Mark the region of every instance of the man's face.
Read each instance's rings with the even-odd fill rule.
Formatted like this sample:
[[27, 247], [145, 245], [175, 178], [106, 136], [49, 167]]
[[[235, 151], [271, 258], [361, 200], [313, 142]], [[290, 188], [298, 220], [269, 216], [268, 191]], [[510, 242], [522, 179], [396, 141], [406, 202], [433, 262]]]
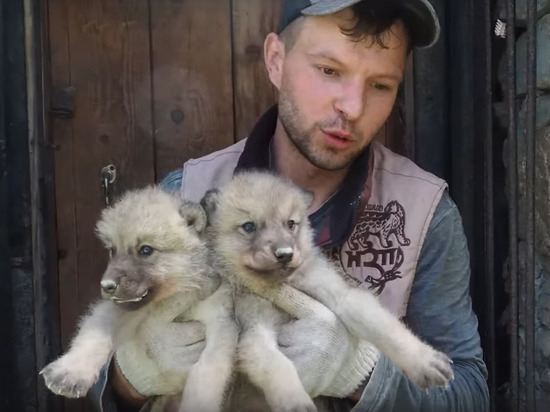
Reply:
[[278, 77], [270, 76], [279, 90], [279, 120], [289, 138], [304, 157], [317, 167], [324, 170], [340, 170], [349, 166], [372, 140], [390, 115], [403, 76], [407, 53], [407, 39], [404, 27], [401, 23], [394, 24], [384, 38], [385, 49], [370, 38], [357, 42], [341, 33], [341, 26], [349, 22], [352, 15], [349, 9], [331, 16], [305, 18], [292, 47], [285, 52]]

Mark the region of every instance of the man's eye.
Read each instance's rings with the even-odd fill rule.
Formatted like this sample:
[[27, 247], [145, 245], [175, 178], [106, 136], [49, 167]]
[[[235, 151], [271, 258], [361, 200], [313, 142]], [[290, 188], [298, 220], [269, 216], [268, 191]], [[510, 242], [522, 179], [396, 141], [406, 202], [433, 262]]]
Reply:
[[255, 231], [256, 228], [254, 223], [252, 222], [246, 222], [241, 226], [243, 230], [247, 233], [251, 233]]
[[380, 83], [375, 83], [374, 82], [373, 87], [380, 91], [386, 91], [390, 90], [390, 87], [384, 84]]
[[139, 255], [142, 256], [149, 256], [153, 253], [154, 249], [150, 246], [148, 245], [145, 245], [141, 246], [138, 252]]
[[334, 76], [337, 74], [336, 70], [335, 70], [331, 68], [325, 67], [320, 67], [321, 72], [326, 75], [329, 76]]

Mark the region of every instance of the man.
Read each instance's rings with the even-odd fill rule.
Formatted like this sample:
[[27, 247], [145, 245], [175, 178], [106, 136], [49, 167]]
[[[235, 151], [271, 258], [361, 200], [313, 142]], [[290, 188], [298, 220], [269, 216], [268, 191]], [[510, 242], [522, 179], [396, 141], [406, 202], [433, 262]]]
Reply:
[[[254, 168], [272, 169], [313, 193], [310, 220], [316, 232], [317, 244], [326, 250], [359, 286], [374, 289], [386, 307], [405, 321], [423, 340], [452, 357], [455, 377], [449, 388], [435, 388], [426, 393], [413, 386], [386, 357], [380, 355], [373, 370], [354, 367], [357, 357], [342, 325], [296, 323], [283, 327], [279, 340], [282, 349], [298, 368], [301, 378], [323, 377], [335, 352], [352, 348], [349, 367], [340, 371], [322, 394], [348, 398], [332, 402], [334, 410], [381, 411], [488, 411], [487, 373], [482, 357], [476, 317], [472, 311], [469, 293], [469, 256], [459, 213], [447, 193], [444, 182], [371, 140], [389, 117], [403, 78], [407, 55], [412, 48], [431, 46], [439, 37], [439, 23], [428, 0], [286, 0], [279, 34], [269, 33], [263, 48], [269, 79], [279, 91], [278, 105], [264, 114], [245, 141], [203, 158], [190, 161], [163, 181], [164, 187], [192, 200], [199, 200], [205, 191], [230, 179], [235, 170]], [[162, 378], [140, 369], [140, 361], [120, 352], [110, 366], [109, 384], [103, 397], [103, 406], [110, 401], [112, 389], [119, 405], [133, 406], [136, 411], [151, 395], [163, 394]], [[174, 356], [190, 366], [197, 360], [204, 345], [202, 326], [191, 323], [181, 325], [188, 339], [173, 343]], [[308, 329], [327, 343], [322, 351], [308, 339]], [[350, 370], [359, 371], [359, 376], [349, 375]], [[103, 380], [94, 389], [102, 389]], [[360, 391], [350, 394], [359, 385]]]

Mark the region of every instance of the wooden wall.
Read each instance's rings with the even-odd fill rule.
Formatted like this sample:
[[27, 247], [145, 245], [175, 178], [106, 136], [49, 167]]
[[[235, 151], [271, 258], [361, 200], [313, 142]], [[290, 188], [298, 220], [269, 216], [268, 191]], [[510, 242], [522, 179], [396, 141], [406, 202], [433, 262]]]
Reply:
[[[92, 300], [99, 296], [99, 283], [107, 257], [94, 234], [94, 226], [104, 202], [101, 180], [101, 168], [113, 163], [118, 170], [114, 190], [120, 191], [160, 180], [169, 172], [180, 167], [184, 161], [227, 146], [246, 135], [259, 115], [274, 102], [275, 96], [263, 66], [263, 39], [276, 25], [282, 0], [203, 0], [199, 1], [167, 0], [48, 0], [49, 55], [53, 119], [50, 127], [55, 149], [55, 174], [61, 339], [65, 347], [74, 330], [78, 317]], [[394, 121], [380, 133], [380, 140], [386, 141], [386, 134], [395, 135], [400, 122]], [[68, 402], [68, 411], [84, 410], [82, 403]]]

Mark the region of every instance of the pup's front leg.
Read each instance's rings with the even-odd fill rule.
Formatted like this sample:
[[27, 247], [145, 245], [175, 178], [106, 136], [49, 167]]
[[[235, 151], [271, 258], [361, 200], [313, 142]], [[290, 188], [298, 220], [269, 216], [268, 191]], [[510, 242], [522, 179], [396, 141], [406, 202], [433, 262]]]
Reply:
[[273, 318], [280, 316], [272, 305], [264, 299], [251, 295], [247, 295], [237, 300], [236, 309], [242, 328], [238, 346], [239, 369], [248, 376], [251, 382], [261, 389], [272, 411], [277, 412], [315, 412], [316, 408], [312, 400], [303, 387], [293, 363], [279, 350], [276, 335], [276, 327], [273, 322]]
[[78, 398], [86, 395], [91, 386], [97, 381], [100, 369], [108, 360], [113, 347], [113, 342], [116, 325], [121, 316], [121, 312], [112, 302], [103, 301], [92, 306], [90, 313], [83, 317], [77, 334], [71, 343], [69, 351], [59, 358], [42, 369], [40, 373], [44, 378], [46, 386], [54, 393], [69, 398]]
[[[348, 307], [337, 313], [344, 319], [344, 323], [360, 338], [370, 341], [398, 367], [402, 370], [406, 377], [414, 384], [422, 389], [426, 389], [436, 386], [447, 386], [454, 377], [450, 358], [446, 355], [420, 340], [401, 322], [394, 316], [383, 308], [375, 297], [357, 290], [350, 293], [346, 299], [358, 312], [354, 314]], [[365, 313], [369, 317], [368, 321], [363, 317], [359, 317], [358, 313]]]
[[217, 412], [223, 409], [224, 400], [233, 372], [236, 355], [239, 330], [234, 318], [233, 297], [231, 287], [227, 284], [223, 284], [215, 293], [197, 306], [190, 317], [206, 325], [206, 346], [198, 361], [192, 368], [187, 378], [180, 407], [180, 412], [192, 411]]
[[311, 271], [303, 276], [297, 276], [293, 281], [296, 287], [311, 295], [327, 306], [340, 317], [342, 321], [354, 336], [372, 343], [392, 361], [395, 365], [399, 367], [411, 382], [423, 389], [435, 386], [447, 386], [454, 377], [450, 358], [423, 342], [416, 336], [396, 317], [382, 306], [376, 297], [370, 292], [348, 285], [337, 271], [328, 263], [319, 260], [316, 264], [307, 269]]

